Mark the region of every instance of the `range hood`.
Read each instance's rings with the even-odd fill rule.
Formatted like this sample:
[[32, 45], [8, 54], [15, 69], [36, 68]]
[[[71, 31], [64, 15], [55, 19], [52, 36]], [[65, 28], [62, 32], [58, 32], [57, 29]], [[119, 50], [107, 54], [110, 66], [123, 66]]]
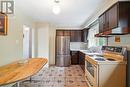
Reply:
[[111, 30], [106, 34], [108, 35], [121, 35], [128, 34], [130, 29], [126, 28], [118, 27], [116, 28], [115, 28]]
[[112, 29], [111, 29], [103, 32], [95, 35], [97, 37], [111, 37], [113, 35], [122, 35], [129, 34], [130, 32], [130, 28], [126, 28], [119, 27]]

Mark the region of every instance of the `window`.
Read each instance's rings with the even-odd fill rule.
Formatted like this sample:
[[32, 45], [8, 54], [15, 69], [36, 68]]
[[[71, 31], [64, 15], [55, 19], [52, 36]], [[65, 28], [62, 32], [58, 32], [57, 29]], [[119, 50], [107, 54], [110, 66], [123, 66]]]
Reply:
[[106, 45], [107, 41], [106, 38], [101, 38], [95, 37], [95, 34], [99, 33], [99, 24], [97, 24], [95, 25], [89, 29], [88, 38], [88, 47], [97, 46], [99, 46]]
[[99, 42], [98, 46], [108, 45], [107, 44], [107, 39], [105, 38], [99, 38]]

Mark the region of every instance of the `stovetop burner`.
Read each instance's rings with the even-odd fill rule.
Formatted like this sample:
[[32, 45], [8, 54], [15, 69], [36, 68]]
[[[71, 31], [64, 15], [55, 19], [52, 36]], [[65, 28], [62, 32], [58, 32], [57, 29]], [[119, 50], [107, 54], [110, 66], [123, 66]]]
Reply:
[[115, 61], [117, 60], [108, 58], [107, 60], [111, 61]]

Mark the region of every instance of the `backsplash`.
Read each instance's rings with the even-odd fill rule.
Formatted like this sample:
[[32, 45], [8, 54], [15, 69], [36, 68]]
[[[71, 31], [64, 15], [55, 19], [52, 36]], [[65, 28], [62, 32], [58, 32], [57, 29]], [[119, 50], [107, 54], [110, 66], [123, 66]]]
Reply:
[[126, 35], [120, 35], [120, 42], [115, 42], [115, 37], [110, 37], [108, 40], [108, 44], [111, 46], [124, 46], [128, 47], [128, 50], [130, 50], [130, 34]]
[[70, 50], [86, 50], [88, 48], [88, 44], [83, 42], [70, 42]]

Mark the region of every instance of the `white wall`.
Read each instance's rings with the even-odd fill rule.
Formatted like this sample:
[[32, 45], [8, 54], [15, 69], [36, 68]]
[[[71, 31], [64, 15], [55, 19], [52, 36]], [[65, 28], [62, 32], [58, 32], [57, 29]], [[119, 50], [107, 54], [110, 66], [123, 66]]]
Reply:
[[38, 37], [37, 35], [37, 42], [38, 40], [37, 44], [38, 52], [37, 57], [43, 57], [48, 59], [49, 57], [49, 24], [47, 23], [43, 23], [37, 22], [36, 25], [37, 33]]
[[37, 30], [33, 28], [32, 31], [32, 57], [34, 57], [32, 58], [37, 57]]
[[23, 28], [23, 32], [24, 36], [23, 41], [23, 55], [24, 59], [28, 59], [30, 56], [30, 52], [29, 54], [30, 50], [30, 47], [29, 49], [30, 43], [29, 39], [30, 41], [30, 28], [24, 25]]
[[[31, 28], [33, 28], [34, 27], [33, 22], [34, 21], [27, 16], [15, 5], [15, 13], [12, 15], [8, 15], [8, 35], [6, 36], [1, 36], [0, 34], [0, 66], [2, 66], [17, 60], [23, 59], [23, 25], [27, 25], [28, 26]], [[1, 86], [4, 87], [11, 87], [12, 84], [11, 84], [7, 86]], [[16, 2], [15, 4], [17, 4]]]
[[[9, 63], [23, 58], [23, 25], [26, 25], [32, 29], [32, 57], [45, 57], [50, 58], [50, 59], [49, 63], [51, 64], [55, 64], [55, 34], [56, 30], [55, 26], [48, 23], [43, 23], [39, 22], [35, 24], [34, 21], [27, 16], [17, 7], [15, 7], [15, 14], [10, 16], [9, 14], [8, 31], [8, 35], [6, 36], [0, 36], [0, 66], [3, 65], [7, 64]], [[15, 4], [17, 4], [16, 2]], [[36, 24], [36, 28], [35, 26]], [[50, 57], [49, 56], [50, 54]]]
[[55, 40], [56, 36], [55, 38], [56, 34], [56, 27], [54, 25], [50, 24], [49, 29], [49, 45], [50, 43], [49, 48], [49, 55], [50, 55], [49, 59], [49, 63], [50, 65], [54, 65], [55, 63]]
[[70, 42], [70, 50], [75, 51], [83, 50], [87, 50], [88, 46], [88, 44], [83, 42]]
[[29, 19], [29, 17], [25, 16], [22, 11], [19, 11], [21, 10], [17, 7], [15, 7], [15, 14], [13, 15], [9, 15], [8, 18], [8, 35], [6, 36], [0, 36], [0, 66], [3, 65], [4, 65], [17, 60], [22, 59], [23, 55], [23, 26], [24, 24], [30, 27], [33, 27], [33, 20]]
[[48, 23], [42, 22], [36, 22], [36, 28], [35, 32], [36, 30], [35, 38], [37, 39], [35, 44], [36, 46], [36, 48], [34, 49], [38, 50], [34, 52], [36, 52], [36, 57], [43, 57], [48, 59], [49, 60], [49, 64], [53, 65], [54, 63], [55, 65], [55, 39], [56, 29], [54, 25]]

